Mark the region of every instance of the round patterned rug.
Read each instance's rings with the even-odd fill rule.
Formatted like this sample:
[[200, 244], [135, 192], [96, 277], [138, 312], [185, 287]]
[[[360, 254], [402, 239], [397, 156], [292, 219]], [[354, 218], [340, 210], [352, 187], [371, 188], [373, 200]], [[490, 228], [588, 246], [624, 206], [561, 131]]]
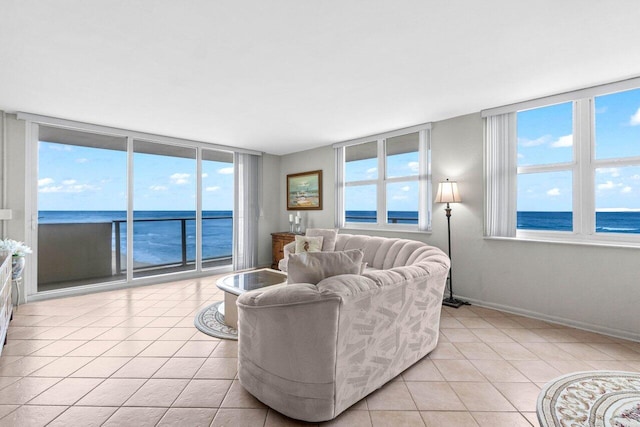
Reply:
[[602, 371], [587, 371], [574, 373], [557, 378], [544, 386], [538, 398], [537, 405], [537, 413], [541, 427], [640, 427], [640, 373], [636, 372]]
[[201, 310], [196, 316], [194, 320], [194, 324], [197, 329], [206, 334], [214, 337], [226, 339], [237, 340], [237, 330], [225, 324], [224, 317], [217, 308], [224, 303], [221, 301], [213, 304]]

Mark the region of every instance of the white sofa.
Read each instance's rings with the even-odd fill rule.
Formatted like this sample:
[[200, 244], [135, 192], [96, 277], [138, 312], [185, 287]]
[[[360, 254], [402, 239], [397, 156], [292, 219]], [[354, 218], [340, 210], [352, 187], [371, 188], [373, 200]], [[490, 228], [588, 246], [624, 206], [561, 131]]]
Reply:
[[237, 299], [239, 322], [239, 380], [243, 387], [262, 402], [289, 417], [314, 422], [332, 419], [357, 402], [395, 377], [434, 349], [438, 339], [442, 299], [450, 260], [441, 250], [421, 242], [399, 239], [339, 234], [335, 250], [363, 249], [368, 267], [362, 275], [346, 274], [327, 278], [316, 284], [302, 283], [277, 285], [245, 293]]

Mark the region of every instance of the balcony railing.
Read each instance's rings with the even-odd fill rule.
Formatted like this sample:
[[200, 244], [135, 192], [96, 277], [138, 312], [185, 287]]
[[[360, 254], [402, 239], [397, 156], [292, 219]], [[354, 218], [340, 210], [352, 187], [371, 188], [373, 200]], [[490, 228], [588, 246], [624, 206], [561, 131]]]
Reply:
[[[369, 223], [377, 223], [377, 217], [375, 216], [367, 215], [359, 213], [346, 213], [345, 218], [346, 222]], [[418, 224], [418, 218], [415, 216], [392, 214], [388, 214], [388, 224]]]
[[[184, 268], [191, 264], [195, 264], [195, 258], [188, 258], [187, 221], [195, 221], [195, 217], [184, 217], [180, 218], [164, 218], [142, 219], [134, 219], [134, 246], [136, 241], [135, 236], [135, 223], [179, 222], [180, 226], [180, 260], [172, 261], [161, 263], [148, 264], [135, 266], [135, 251], [134, 254], [134, 263], [133, 272], [154, 270], [168, 268]], [[124, 223], [126, 228], [126, 220], [113, 220], [115, 240], [115, 274], [122, 274], [122, 224]], [[209, 257], [203, 256], [202, 260], [203, 264], [211, 262], [217, 263], [227, 260], [231, 261], [232, 253]], [[213, 216], [202, 218], [203, 228], [206, 221], [215, 220], [232, 220], [233, 216]], [[192, 248], [195, 250], [195, 243]]]

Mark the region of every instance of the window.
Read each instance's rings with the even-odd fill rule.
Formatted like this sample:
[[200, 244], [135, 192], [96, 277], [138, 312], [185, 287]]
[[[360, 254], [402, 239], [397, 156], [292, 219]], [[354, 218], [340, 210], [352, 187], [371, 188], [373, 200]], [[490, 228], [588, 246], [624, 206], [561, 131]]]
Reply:
[[573, 137], [573, 102], [561, 104], [523, 111], [517, 113], [517, 229], [573, 231], [572, 204]]
[[251, 268], [257, 260], [256, 232], [258, 204], [258, 175], [261, 170], [258, 153], [193, 141], [171, 138], [23, 113], [19, 113], [18, 118], [29, 122], [30, 143], [26, 147], [35, 154], [27, 156], [26, 177], [31, 196], [24, 215], [32, 221], [25, 239], [38, 255], [29, 265], [30, 271], [26, 284], [27, 296], [49, 291], [75, 293], [78, 286], [120, 286], [125, 283], [147, 283], [157, 280], [155, 276], [171, 274], [177, 277], [189, 277], [209, 269]]
[[[499, 114], [483, 113], [487, 120], [485, 165], [487, 188], [486, 235], [493, 236], [624, 242], [640, 245], [640, 88], [640, 80], [624, 82], [551, 97], [546, 105], [542, 99], [498, 110]], [[514, 210], [516, 215], [515, 223], [510, 222]]]
[[423, 125], [335, 145], [338, 175], [338, 185], [336, 209], [337, 226], [353, 228], [385, 228], [411, 230], [430, 230], [429, 163], [429, 125]]

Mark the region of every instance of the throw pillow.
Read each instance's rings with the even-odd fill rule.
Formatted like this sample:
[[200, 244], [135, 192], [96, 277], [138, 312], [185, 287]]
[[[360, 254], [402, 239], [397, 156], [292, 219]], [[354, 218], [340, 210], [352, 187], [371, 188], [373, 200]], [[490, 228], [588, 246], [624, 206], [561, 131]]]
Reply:
[[352, 250], [332, 252], [309, 252], [290, 255], [288, 259], [288, 283], [309, 283], [316, 284], [325, 278], [343, 274], [360, 274], [362, 267], [362, 262], [364, 255], [363, 251], [359, 249], [352, 249]]
[[334, 251], [335, 249], [337, 237], [338, 232], [337, 229], [317, 229], [311, 228], [306, 230], [306, 236], [312, 236], [310, 237], [319, 236], [323, 237], [322, 251]]
[[313, 237], [301, 236], [295, 235], [295, 253], [312, 252], [317, 252], [322, 251], [323, 237]]

